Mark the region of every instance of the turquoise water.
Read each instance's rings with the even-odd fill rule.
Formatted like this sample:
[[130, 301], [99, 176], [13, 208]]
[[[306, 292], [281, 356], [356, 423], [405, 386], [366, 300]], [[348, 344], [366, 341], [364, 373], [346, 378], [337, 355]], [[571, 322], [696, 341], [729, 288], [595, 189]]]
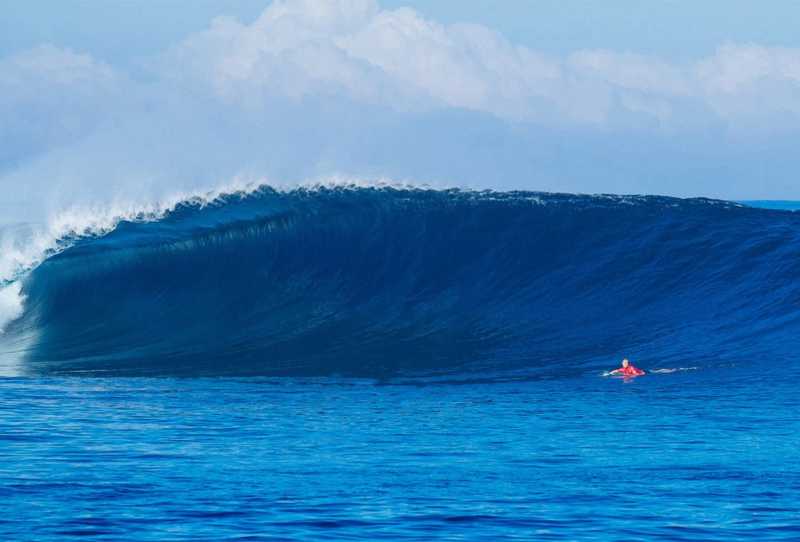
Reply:
[[70, 539], [159, 541], [182, 540], [621, 540], [796, 540], [800, 535], [800, 458], [796, 368], [778, 366], [768, 371], [736, 366], [709, 368], [699, 359], [696, 369], [642, 377], [629, 382], [588, 373], [559, 379], [483, 384], [384, 385], [352, 380], [19, 378], [0, 380], [0, 499], [0, 539], [37, 541]]
[[759, 208], [781, 210], [791, 210], [793, 211], [800, 210], [800, 201], [782, 200], [749, 200], [741, 202], [750, 206]]

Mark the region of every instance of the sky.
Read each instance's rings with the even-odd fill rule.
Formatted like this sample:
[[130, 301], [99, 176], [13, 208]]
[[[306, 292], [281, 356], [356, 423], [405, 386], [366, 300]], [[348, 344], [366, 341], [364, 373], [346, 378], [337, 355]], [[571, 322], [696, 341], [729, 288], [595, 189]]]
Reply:
[[[384, 0], [379, 4], [387, 10], [410, 6], [428, 18], [444, 23], [473, 22], [493, 28], [515, 43], [552, 53], [565, 54], [582, 49], [607, 49], [633, 51], [677, 59], [691, 59], [711, 52], [722, 43], [733, 42], [795, 47], [800, 46], [800, 10], [794, 0], [771, 0], [768, 6], [751, 0], [705, 0], [699, 3], [680, 0], [616, 0], [611, 3], [588, 0]], [[215, 16], [228, 15], [251, 24], [264, 10], [269, 0], [58, 0], [10, 0], [0, 5], [0, 56], [45, 42], [61, 44], [79, 50], [90, 51], [109, 62], [126, 63], [142, 56], [155, 54], [192, 33], [202, 31]]]
[[590, 193], [640, 193], [744, 199], [800, 199], [800, 152], [800, 5], [793, 1], [756, 2], [737, 0], [680, 1], [494, 0], [275, 0], [60, 0], [11, 0], [0, 5], [0, 213], [21, 221], [79, 202], [90, 204], [151, 201], [177, 191], [220, 186], [232, 180], [253, 179], [279, 184], [328, 179], [387, 179], [414, 184]]

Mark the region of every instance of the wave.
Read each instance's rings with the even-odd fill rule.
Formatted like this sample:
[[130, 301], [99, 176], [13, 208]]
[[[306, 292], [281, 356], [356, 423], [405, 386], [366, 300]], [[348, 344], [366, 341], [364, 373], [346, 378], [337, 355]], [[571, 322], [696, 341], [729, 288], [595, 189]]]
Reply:
[[715, 200], [554, 194], [341, 186], [282, 190], [265, 187], [202, 199], [192, 198], [157, 208], [104, 218], [97, 227], [60, 236], [26, 267], [19, 265], [5, 283], [10, 319], [0, 340], [0, 353], [17, 356], [20, 372], [34, 374], [174, 375], [332, 375], [382, 377], [405, 375], [493, 374], [553, 377], [607, 366], [623, 353], [646, 367], [747, 363], [764, 356], [792, 359], [800, 324], [800, 215], [760, 209]]

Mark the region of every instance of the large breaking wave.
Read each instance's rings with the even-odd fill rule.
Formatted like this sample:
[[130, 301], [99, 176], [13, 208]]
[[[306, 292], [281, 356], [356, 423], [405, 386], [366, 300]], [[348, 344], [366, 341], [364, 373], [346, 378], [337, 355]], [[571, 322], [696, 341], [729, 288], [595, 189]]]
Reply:
[[0, 338], [0, 352], [18, 357], [21, 372], [35, 374], [192, 375], [331, 375], [389, 377], [397, 375], [502, 374], [541, 376], [572, 373], [613, 363], [619, 355], [634, 356], [647, 366], [750, 364], [766, 355], [785, 361], [794, 359], [800, 323], [800, 215], [763, 210], [713, 200], [424, 190], [420, 189], [333, 187], [280, 191], [269, 188], [180, 203], [167, 212], [121, 221], [97, 234], [62, 239], [44, 260], [5, 284], [24, 301]]

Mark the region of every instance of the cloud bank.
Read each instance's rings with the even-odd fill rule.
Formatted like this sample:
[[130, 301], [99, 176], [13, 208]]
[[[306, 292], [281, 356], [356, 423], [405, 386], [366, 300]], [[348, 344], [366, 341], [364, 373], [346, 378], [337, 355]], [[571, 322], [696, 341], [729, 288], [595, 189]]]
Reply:
[[385, 10], [372, 0], [276, 0], [250, 25], [223, 16], [155, 58], [145, 59], [146, 75], [131, 75], [88, 54], [49, 44], [0, 59], [0, 160], [1, 212], [33, 213], [27, 202], [48, 201], [41, 209], [88, 197], [102, 200], [161, 197], [164, 193], [241, 177], [292, 181], [329, 175], [380, 176], [452, 185], [590, 192], [646, 192], [727, 197], [800, 197], [794, 154], [800, 131], [800, 49], [730, 43], [692, 62], [674, 62], [626, 51], [584, 50], [560, 58], [513, 44], [492, 29], [473, 24], [442, 25], [410, 9]]
[[755, 117], [784, 112], [796, 122], [800, 109], [800, 50], [749, 45], [721, 45], [713, 55], [682, 65], [632, 53], [597, 50], [580, 51], [561, 59], [513, 44], [488, 28], [471, 24], [442, 25], [425, 19], [411, 9], [383, 11], [371, 0], [340, 0], [323, 3], [309, 0], [282, 0], [274, 3], [250, 26], [225, 18], [216, 19], [209, 30], [191, 37], [168, 53], [163, 68], [180, 80], [208, 86], [224, 101], [254, 105], [274, 93], [294, 98], [339, 92], [359, 101], [404, 109], [446, 107], [490, 113], [508, 121], [612, 125], [626, 115], [649, 117], [668, 127], [695, 118], [698, 111], [736, 127], [739, 122], [750, 123]]

